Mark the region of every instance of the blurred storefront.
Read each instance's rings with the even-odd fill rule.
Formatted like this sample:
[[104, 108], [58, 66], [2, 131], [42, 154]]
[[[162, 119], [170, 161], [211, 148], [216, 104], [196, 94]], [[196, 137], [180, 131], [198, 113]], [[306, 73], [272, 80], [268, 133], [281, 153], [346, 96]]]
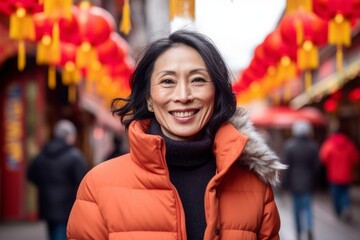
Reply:
[[[129, 88], [127, 80], [132, 70], [133, 56], [137, 56], [148, 40], [158, 38], [168, 33], [170, 29], [168, 10], [170, 3], [166, 0], [143, 1], [141, 0], [131, 0], [131, 17], [126, 34], [120, 31], [120, 23], [124, 1], [99, 0], [101, 1], [74, 1], [74, 5], [81, 12], [82, 16], [89, 19], [93, 17], [90, 22], [78, 21], [78, 25], [71, 26], [72, 21], [62, 19], [64, 25], [59, 24], [59, 30], [65, 30], [66, 40], [76, 41], [76, 47], [81, 50], [84, 42], [90, 43], [90, 49], [98, 48], [98, 61], [110, 69], [106, 74], [102, 71], [92, 72], [92, 65], [79, 68], [81, 75], [80, 80], [76, 75], [70, 75], [70, 84], [62, 79], [66, 63], [63, 58], [76, 64], [87, 62], [93, 56], [84, 54], [79, 62], [73, 60], [74, 54], [61, 50], [61, 61], [56, 65], [49, 62], [49, 56], [56, 54], [56, 35], [54, 29], [55, 24], [41, 10], [43, 1], [2, 1], [0, 6], [0, 130], [4, 133], [0, 137], [0, 220], [28, 220], [37, 219], [36, 189], [26, 181], [26, 166], [38, 152], [45, 142], [52, 137], [52, 128], [57, 120], [65, 118], [74, 122], [78, 131], [77, 145], [84, 154], [90, 168], [103, 161], [105, 156], [111, 151], [113, 135], [119, 135], [123, 137], [126, 151], [128, 147], [124, 129], [119, 119], [111, 114], [110, 109], [111, 98], [128, 95]], [[32, 14], [40, 14], [32, 19], [38, 21], [35, 27], [35, 39], [25, 41], [24, 48], [20, 47], [18, 39], [10, 38], [10, 14], [16, 12], [19, 21], [24, 11], [14, 11], [22, 6]], [[65, 15], [67, 2], [60, 1], [58, 5], [50, 6], [56, 16]], [[50, 47], [40, 54], [38, 46], [45, 47], [50, 36]], [[27, 27], [13, 28], [19, 30], [18, 34], [27, 33]], [[71, 34], [81, 34], [82, 43], [77, 37], [72, 38]], [[59, 37], [62, 42], [64, 36], [61, 32]], [[74, 29], [76, 27], [83, 27], [82, 31]], [[40, 65], [38, 58], [41, 54], [42, 58]], [[21, 55], [19, 50], [26, 50]], [[73, 16], [79, 16], [79, 12]], [[100, 45], [100, 39], [104, 40]]]
[[95, 100], [93, 96], [80, 95], [84, 86], [78, 85], [76, 102], [69, 101], [68, 87], [62, 84], [60, 72], [56, 71], [56, 89], [48, 89], [48, 66], [36, 64], [34, 46], [27, 46], [26, 67], [20, 72], [17, 67], [17, 45], [7, 38], [7, 28], [4, 23], [0, 21], [1, 39], [0, 56], [1, 60], [0, 65], [0, 131], [4, 134], [0, 134], [0, 220], [24, 220], [37, 218], [36, 189], [26, 181], [26, 175], [27, 165], [38, 152], [43, 145], [52, 135], [52, 128], [57, 120], [65, 118], [74, 122], [78, 131], [77, 145], [84, 154], [89, 165], [91, 167], [101, 162], [110, 149], [112, 134], [123, 134], [123, 129], [119, 120], [112, 116], [109, 109]]

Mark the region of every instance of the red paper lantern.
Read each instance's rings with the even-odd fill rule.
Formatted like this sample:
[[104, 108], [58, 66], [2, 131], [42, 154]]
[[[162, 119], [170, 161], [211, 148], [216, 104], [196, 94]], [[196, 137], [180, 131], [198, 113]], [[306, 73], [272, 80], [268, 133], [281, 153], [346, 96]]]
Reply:
[[129, 46], [127, 42], [116, 32], [112, 32], [107, 40], [103, 43], [97, 47], [98, 58], [101, 63], [109, 65], [114, 65], [120, 63], [118, 62], [123, 62], [128, 53], [129, 49]]
[[[59, 61], [60, 53], [60, 49], [51, 49], [55, 47], [52, 45], [53, 41], [53, 27], [55, 20], [46, 16], [47, 15], [43, 12], [34, 14], [33, 18], [35, 27], [35, 41], [38, 42], [37, 62], [40, 64], [45, 63], [55, 64]], [[65, 16], [56, 20], [59, 25], [59, 40], [63, 42], [71, 42], [75, 39], [78, 39], [77, 31], [78, 27], [78, 24], [74, 16], [67, 18]], [[56, 55], [58, 54], [57, 58], [50, 58]], [[59, 51], [57, 54], [51, 50]], [[50, 51], [53, 54], [49, 54]], [[60, 43], [58, 47], [60, 48]]]
[[274, 62], [276, 62], [280, 61], [281, 57], [285, 56], [289, 57], [292, 61], [296, 61], [296, 57], [297, 47], [295, 47], [285, 43], [281, 35], [279, 28], [278, 28], [266, 36], [263, 43], [264, 49], [265, 54], [270, 58], [272, 58]]
[[312, 84], [311, 70], [317, 68], [319, 64], [318, 47], [325, 45], [327, 41], [327, 32], [328, 30], [326, 22], [312, 12], [308, 12], [302, 9], [300, 9], [287, 15], [280, 21], [279, 27], [282, 37], [285, 43], [291, 46], [297, 46], [297, 65], [299, 69], [305, 71], [305, 86], [306, 90], [309, 90]]
[[286, 44], [282, 38], [279, 28], [274, 30], [274, 31], [267, 35], [263, 43], [264, 49], [265, 54], [270, 58], [272, 58], [274, 62], [277, 62], [278, 77], [280, 81], [293, 78], [297, 75], [296, 60], [297, 62], [297, 47]]
[[76, 47], [74, 44], [70, 43], [62, 42], [61, 45], [61, 55], [59, 63], [58, 62], [57, 66], [62, 67], [63, 67], [67, 64], [65, 63], [71, 62], [75, 63], [76, 59]]
[[259, 79], [263, 77], [266, 73], [267, 69], [269, 65], [268, 65], [262, 61], [258, 58], [253, 57], [248, 67], [244, 72], [251, 72], [252, 78], [255, 79]]
[[76, 100], [77, 93], [76, 92], [77, 87], [76, 86], [80, 81], [82, 76], [81, 71], [77, 68], [75, 63], [76, 59], [76, 47], [74, 44], [70, 43], [62, 42], [60, 46], [61, 52], [60, 57], [61, 55], [60, 60], [57, 65], [57, 66], [62, 68], [62, 80], [63, 84], [68, 86], [68, 98], [69, 102], [75, 102]]
[[97, 46], [104, 42], [108, 39], [110, 35], [115, 29], [115, 21], [110, 13], [104, 9], [96, 6], [87, 6], [84, 2], [84, 4], [74, 8], [74, 14], [77, 19], [79, 26], [79, 39], [73, 39], [80, 42], [74, 42], [78, 44], [82, 42], [87, 42], [93, 46]]
[[343, 57], [342, 50], [342, 46], [350, 46], [351, 42], [351, 22], [354, 22], [355, 18], [360, 16], [360, 0], [313, 0], [313, 9], [316, 14], [328, 22], [329, 29], [327, 38], [329, 43], [337, 46], [337, 66], [338, 70], [342, 70], [342, 61]]
[[134, 64], [132, 59], [128, 57], [119, 62], [116, 64], [112, 65], [108, 65], [108, 70], [109, 76], [111, 76], [114, 80], [114, 78], [121, 79], [123, 83], [121, 84], [124, 86], [129, 89], [130, 89], [130, 85], [129, 82], [132, 72], [133, 74], [134, 68]]
[[283, 39], [285, 43], [291, 46], [299, 46], [307, 41], [311, 41], [314, 45], [319, 46], [324, 45], [327, 41], [327, 23], [315, 14], [311, 12], [307, 12], [301, 9], [291, 13], [283, 17], [279, 25], [280, 32]]
[[334, 18], [337, 14], [341, 14], [344, 18], [349, 19], [360, 17], [360, 0], [312, 0], [313, 4], [313, 11], [319, 16], [324, 19], [329, 20]]
[[110, 13], [104, 9], [95, 6], [91, 6], [86, 2], [81, 2], [79, 7], [74, 8], [76, 18], [79, 25], [79, 32], [78, 30], [79, 38], [77, 39], [73, 39], [74, 43], [78, 46], [77, 51], [77, 55], [76, 59], [78, 67], [88, 67], [91, 63], [97, 61], [97, 54], [94, 48], [105, 42], [109, 38], [111, 33], [115, 30], [115, 21]]
[[255, 48], [254, 55], [254, 60], [256, 61], [264, 67], [265, 67], [265, 69], [270, 66], [275, 65], [276, 63], [275, 59], [268, 55], [266, 53], [264, 49], [264, 44], [262, 43]]
[[23, 8], [25, 9], [28, 14], [32, 14], [43, 11], [43, 7], [39, 2], [38, 0], [2, 0], [1, 4], [0, 2], [0, 7], [1, 11], [7, 15], [9, 15], [17, 11], [18, 9]]
[[249, 66], [240, 74], [239, 78], [238, 83], [241, 87], [242, 90], [246, 89], [255, 81], [260, 80], [262, 76], [261, 77], [257, 76], [257, 73]]

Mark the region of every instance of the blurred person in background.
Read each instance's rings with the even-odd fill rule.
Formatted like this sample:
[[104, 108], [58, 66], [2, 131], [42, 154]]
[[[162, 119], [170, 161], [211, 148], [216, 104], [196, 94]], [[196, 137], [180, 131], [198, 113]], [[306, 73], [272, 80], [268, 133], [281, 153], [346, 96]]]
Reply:
[[109, 160], [116, 157], [120, 156], [126, 153], [128, 153], [124, 150], [123, 141], [120, 135], [114, 134], [112, 138], [112, 143], [113, 145], [111, 150], [109, 154], [105, 157], [104, 161]]
[[300, 240], [302, 233], [306, 233], [308, 239], [313, 240], [313, 221], [312, 212], [313, 192], [316, 186], [316, 176], [320, 168], [320, 161], [318, 157], [318, 144], [312, 140], [313, 130], [311, 123], [305, 120], [298, 120], [292, 126], [292, 137], [285, 142], [284, 151], [284, 163], [288, 165], [288, 168], [285, 173], [285, 187], [292, 193], [294, 220], [296, 228], [297, 239]]
[[320, 149], [320, 158], [326, 169], [327, 177], [330, 187], [330, 191], [335, 213], [339, 219], [347, 222], [351, 220], [351, 200], [349, 191], [354, 179], [354, 171], [355, 167], [359, 162], [359, 151], [356, 145], [339, 126], [337, 126], [334, 133], [330, 134], [326, 140], [325, 140]]
[[66, 227], [69, 214], [76, 197], [76, 192], [81, 180], [88, 170], [87, 164], [80, 150], [73, 145], [76, 143], [77, 131], [75, 125], [71, 122], [67, 120], [61, 120], [55, 124], [54, 131], [54, 138], [49, 141], [29, 165], [27, 175], [28, 179], [37, 186], [38, 192], [38, 197], [39, 217], [46, 221], [48, 229], [49, 239], [54, 240], [66, 240]]
[[84, 178], [80, 185], [75, 203], [70, 214], [67, 232], [69, 239], [203, 239], [279, 239], [280, 219], [271, 185], [278, 183], [278, 171], [284, 167], [256, 131], [243, 109], [236, 109], [236, 99], [231, 87], [231, 77], [227, 66], [213, 43], [205, 36], [194, 31], [180, 30], [150, 44], [135, 69], [130, 79], [132, 91], [129, 98], [116, 98], [113, 103], [113, 113], [119, 116], [126, 128], [129, 137], [130, 153], [100, 164], [93, 168]]

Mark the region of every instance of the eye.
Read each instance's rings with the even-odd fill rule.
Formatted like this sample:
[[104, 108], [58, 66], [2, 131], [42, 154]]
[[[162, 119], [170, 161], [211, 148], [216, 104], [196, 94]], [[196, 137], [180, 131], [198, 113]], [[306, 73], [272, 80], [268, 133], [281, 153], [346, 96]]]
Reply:
[[191, 80], [191, 84], [195, 85], [196, 86], [200, 86], [204, 85], [208, 83], [211, 83], [212, 81], [203, 77], [196, 77]]
[[193, 79], [192, 82], [195, 83], [202, 83], [206, 82], [206, 79], [205, 79], [201, 77], [197, 77]]
[[166, 79], [162, 79], [160, 80], [160, 84], [165, 85], [171, 85], [175, 83], [174, 80], [167, 78]]

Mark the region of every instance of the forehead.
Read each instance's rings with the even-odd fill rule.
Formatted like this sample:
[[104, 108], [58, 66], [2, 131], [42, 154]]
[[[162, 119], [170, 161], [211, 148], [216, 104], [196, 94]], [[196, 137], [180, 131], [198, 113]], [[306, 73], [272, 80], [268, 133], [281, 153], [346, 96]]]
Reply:
[[205, 64], [204, 60], [203, 59], [196, 49], [193, 48], [189, 46], [182, 44], [175, 44], [170, 48], [165, 51], [159, 56], [155, 62], [155, 68], [157, 67], [168, 66], [172, 64], [178, 64], [180, 63], [186, 65], [196, 64], [204, 66]]

